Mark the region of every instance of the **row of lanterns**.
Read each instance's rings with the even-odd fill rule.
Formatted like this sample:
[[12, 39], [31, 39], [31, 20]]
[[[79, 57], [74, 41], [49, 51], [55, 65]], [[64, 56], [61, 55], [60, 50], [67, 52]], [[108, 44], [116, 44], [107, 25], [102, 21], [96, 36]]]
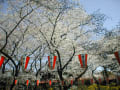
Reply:
[[[51, 87], [52, 83], [62, 82], [61, 83], [61, 85], [64, 85], [64, 81], [51, 80], [47, 81], [43, 81], [39, 82], [39, 79], [38, 81], [37, 79], [36, 84], [38, 87], [39, 85], [40, 84], [48, 83]], [[71, 79], [73, 80], [66, 80], [72, 84], [70, 85], [73, 85], [73, 81], [75, 80]], [[84, 81], [86, 80], [81, 79], [83, 80], [77, 80], [82, 82], [80, 83], [83, 85], [84, 85]], [[92, 84], [96, 82], [92, 79], [90, 79], [90, 83]], [[98, 80], [100, 85], [102, 83], [102, 79], [100, 78]], [[16, 86], [18, 81], [16, 79], [15, 81], [14, 79], [14, 83]], [[26, 84], [28, 87], [29, 83], [29, 80], [26, 80]], [[109, 78], [108, 79], [107, 77], [106, 82], [109, 83]], [[119, 77], [118, 80], [120, 79]]]
[[[16, 79], [15, 81], [14, 79], [14, 83], [16, 86], [18, 81]], [[29, 84], [29, 80], [27, 80], [26, 83], [27, 87]], [[38, 87], [39, 83], [39, 80], [37, 80], [36, 84]]]
[[[56, 83], [60, 81], [55, 80], [51, 81], [53, 80], [46, 81], [48, 82], [44, 81], [39, 82], [39, 79], [38, 81], [37, 79], [36, 84], [38, 87], [40, 82], [41, 84], [45, 83], [49, 83], [50, 87], [52, 84], [52, 82]], [[73, 85], [73, 81], [75, 80], [69, 80], [68, 79], [68, 83], [70, 81], [71, 85]], [[18, 81], [16, 79], [15, 81], [14, 79], [14, 83], [16, 86]], [[29, 83], [29, 80], [26, 80], [26, 84], [28, 87]], [[95, 83], [94, 82], [93, 79], [90, 80], [91, 84]], [[84, 80], [81, 80], [82, 85], [84, 85]], [[61, 84], [64, 85], [64, 81], [61, 81]], [[101, 83], [101, 79], [99, 77], [99, 83]]]

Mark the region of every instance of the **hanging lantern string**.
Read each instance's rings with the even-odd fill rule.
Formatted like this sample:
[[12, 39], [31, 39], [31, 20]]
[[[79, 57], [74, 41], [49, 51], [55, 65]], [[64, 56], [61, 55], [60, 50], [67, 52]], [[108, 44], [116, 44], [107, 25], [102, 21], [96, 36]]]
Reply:
[[[58, 80], [54, 80], [40, 81], [40, 83], [38, 79], [37, 82], [36, 82], [38, 87], [39, 83], [41, 84], [44, 83], [49, 83], [50, 87], [52, 84], [52, 82], [57, 83], [58, 82], [64, 84], [65, 81], [68, 82], [72, 83], [71, 84], [72, 86], [75, 79], [73, 78], [69, 78], [71, 79], [66, 79], [62, 81]], [[94, 83], [94, 79], [93, 78], [85, 79], [80, 79], [82, 78], [78, 79], [77, 81], [81, 81], [83, 85], [85, 80], [91, 80], [89, 81], [93, 84]], [[100, 84], [102, 81], [102, 79], [100, 78], [96, 79], [99, 81]], [[29, 83], [29, 80], [26, 80], [26, 84], [28, 87]], [[109, 82], [109, 78], [108, 78], [105, 80]], [[17, 80], [15, 82], [17, 85]]]

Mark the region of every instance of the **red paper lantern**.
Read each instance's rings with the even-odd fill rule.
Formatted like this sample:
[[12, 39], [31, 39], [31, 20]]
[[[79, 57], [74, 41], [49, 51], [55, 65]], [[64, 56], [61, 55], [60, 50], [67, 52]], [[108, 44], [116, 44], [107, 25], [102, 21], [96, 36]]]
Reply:
[[101, 85], [101, 78], [99, 78], [99, 82]]
[[14, 81], [16, 86], [17, 83], [17, 80]]
[[52, 81], [50, 79], [49, 81], [49, 85], [51, 86], [52, 85]]
[[37, 80], [37, 86], [39, 86], [39, 80]]
[[5, 57], [3, 56], [1, 56], [0, 64], [0, 68], [1, 67], [5, 59]]
[[109, 83], [109, 78], [106, 78], [106, 82]]
[[26, 58], [25, 69], [27, 68], [30, 58], [28, 55]]
[[82, 68], [85, 67], [87, 67], [87, 56], [89, 55], [85, 54], [82, 54], [78, 55], [78, 58], [80, 62]]
[[29, 80], [27, 80], [26, 83], [27, 87], [29, 83]]
[[62, 81], [62, 85], [64, 85], [64, 81]]
[[119, 64], [120, 64], [120, 50], [119, 52], [115, 52], [114, 54]]
[[53, 63], [53, 65], [51, 65], [50, 60], [50, 56], [48, 56], [48, 64], [50, 69], [55, 69], [55, 67], [57, 56], [54, 56]]
[[91, 84], [93, 84], [93, 79], [91, 79]]
[[81, 80], [82, 84], [83, 86], [84, 84], [84, 80]]
[[73, 80], [71, 80], [71, 85], [73, 85]]

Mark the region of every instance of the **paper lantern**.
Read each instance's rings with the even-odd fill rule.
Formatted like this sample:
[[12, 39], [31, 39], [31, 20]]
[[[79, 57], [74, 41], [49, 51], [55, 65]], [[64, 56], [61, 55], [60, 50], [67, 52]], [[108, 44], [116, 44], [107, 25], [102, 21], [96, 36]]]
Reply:
[[73, 80], [71, 80], [71, 85], [73, 85]]
[[48, 56], [48, 64], [50, 69], [55, 69], [55, 67], [57, 56], [54, 56], [53, 62], [51, 59], [50, 61], [50, 56]]
[[99, 78], [99, 84], [101, 84], [101, 78]]
[[29, 80], [27, 80], [26, 83], [27, 87], [29, 83]]
[[28, 55], [26, 58], [25, 66], [25, 70], [27, 68], [30, 58]]
[[62, 85], [64, 85], [64, 81], [62, 81]]
[[14, 81], [16, 86], [17, 83], [17, 80]]
[[85, 54], [82, 54], [78, 55], [78, 58], [80, 62], [82, 68], [85, 67], [87, 67], [87, 56], [89, 55]]
[[106, 78], [106, 82], [109, 83], [109, 78]]
[[5, 59], [5, 57], [3, 56], [1, 56], [0, 64], [0, 68], [1, 67]]
[[114, 54], [119, 64], [120, 64], [120, 51], [116, 52]]
[[39, 86], [39, 80], [37, 80], [37, 86]]
[[91, 84], [93, 84], [93, 79], [89, 80], [91, 81]]
[[84, 84], [84, 80], [81, 80], [82, 84], [83, 86]]
[[49, 85], [51, 86], [52, 85], [52, 81], [50, 79], [49, 81]]

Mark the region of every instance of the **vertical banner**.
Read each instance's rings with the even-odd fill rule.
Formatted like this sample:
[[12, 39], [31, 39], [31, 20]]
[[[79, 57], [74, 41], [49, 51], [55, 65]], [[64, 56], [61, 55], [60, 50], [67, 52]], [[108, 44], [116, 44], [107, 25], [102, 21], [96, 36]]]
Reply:
[[30, 59], [30, 58], [28, 55], [26, 58], [25, 67], [26, 70]]
[[17, 84], [17, 80], [15, 80], [14, 82], [15, 86]]
[[50, 79], [49, 81], [49, 85], [51, 86], [52, 85], [52, 81]]
[[116, 52], [114, 54], [119, 64], [120, 64], [120, 51]]
[[39, 85], [39, 81], [38, 79], [36, 83], [37, 85], [38, 87]]
[[5, 57], [3, 56], [1, 56], [0, 65], [0, 69], [5, 59]]
[[88, 55], [86, 53], [85, 55], [85, 67], [87, 67], [87, 59]]
[[82, 68], [85, 67], [87, 67], [87, 56], [89, 55], [85, 54], [82, 54], [78, 55], [78, 58], [80, 62]]
[[53, 67], [54, 70], [55, 68], [55, 67], [57, 56], [54, 56]]
[[81, 55], [78, 55], [79, 60], [82, 68], [83, 68], [83, 65]]
[[57, 56], [54, 56], [53, 62], [51, 59], [50, 61], [50, 56], [48, 56], [48, 65], [50, 69], [55, 69], [55, 67]]
[[27, 80], [26, 83], [27, 87], [29, 83], [29, 80]]

